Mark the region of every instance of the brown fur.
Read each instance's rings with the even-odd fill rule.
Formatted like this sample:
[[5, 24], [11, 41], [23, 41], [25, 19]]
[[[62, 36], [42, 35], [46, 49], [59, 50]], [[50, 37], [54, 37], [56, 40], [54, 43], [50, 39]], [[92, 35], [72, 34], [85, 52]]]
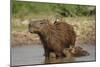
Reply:
[[38, 34], [39, 35], [44, 47], [45, 52], [45, 56], [48, 57], [50, 56], [48, 55], [52, 52], [54, 52], [55, 53], [57, 57], [61, 57], [64, 56], [63, 51], [64, 48], [69, 48], [70, 46], [74, 46], [75, 45], [75, 41], [76, 37], [74, 30], [72, 26], [66, 23], [61, 22], [57, 22], [53, 24], [51, 23], [47, 20], [40, 20], [36, 21], [31, 21], [29, 24], [29, 32]]
[[[73, 47], [75, 46], [76, 36], [76, 34], [74, 30], [73, 26], [72, 26], [69, 24], [65, 22], [58, 22], [54, 21], [56, 22], [54, 23], [56, 27], [56, 28], [61, 34], [65, 41], [67, 45], [67, 47]], [[68, 46], [68, 45], [69, 45], [70, 46]]]
[[73, 48], [65, 48], [63, 51], [63, 52], [66, 56], [67, 57], [71, 56], [75, 57], [88, 56], [89, 54], [86, 50], [82, 50], [84, 49], [78, 46], [77, 46]]

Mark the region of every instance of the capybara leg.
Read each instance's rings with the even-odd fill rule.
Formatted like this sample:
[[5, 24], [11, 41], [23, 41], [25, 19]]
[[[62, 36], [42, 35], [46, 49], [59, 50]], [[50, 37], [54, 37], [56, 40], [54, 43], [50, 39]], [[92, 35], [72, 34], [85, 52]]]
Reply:
[[49, 57], [49, 53], [50, 53], [48, 49], [45, 49], [45, 57]]

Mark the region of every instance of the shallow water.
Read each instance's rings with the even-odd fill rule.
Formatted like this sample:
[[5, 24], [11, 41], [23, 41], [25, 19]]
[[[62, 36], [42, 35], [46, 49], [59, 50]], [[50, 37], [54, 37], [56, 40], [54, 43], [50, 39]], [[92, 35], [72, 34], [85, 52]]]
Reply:
[[22, 65], [37, 64], [53, 63], [58, 63], [67, 62], [65, 63], [70, 62], [74, 62], [89, 61], [95, 61], [95, 45], [77, 45], [80, 46], [85, 50], [86, 50], [91, 54], [89, 56], [79, 57], [76, 58], [72, 57], [65, 58], [57, 59], [54, 58], [50, 59], [49, 60], [44, 57], [44, 50], [42, 45], [36, 45], [32, 46], [27, 46], [17, 47], [11, 48], [11, 66]]

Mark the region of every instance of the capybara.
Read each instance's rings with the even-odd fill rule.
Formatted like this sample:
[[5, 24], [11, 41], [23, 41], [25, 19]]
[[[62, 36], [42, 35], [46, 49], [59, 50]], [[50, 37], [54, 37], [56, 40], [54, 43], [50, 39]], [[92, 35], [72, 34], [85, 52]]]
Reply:
[[71, 52], [74, 56], [79, 57], [84, 56], [88, 56], [90, 54], [88, 52], [81, 47], [78, 46], [71, 49], [73, 50]]
[[59, 22], [53, 23], [55, 24], [50, 23], [50, 21], [45, 19], [41, 20], [33, 21], [30, 21], [29, 26], [29, 31], [30, 33], [34, 33], [38, 34], [42, 43], [43, 43], [45, 54], [46, 57], [49, 57], [49, 55], [51, 52], [55, 53], [56, 57], [64, 57], [65, 56], [63, 52], [64, 47], [65, 48], [69, 48], [70, 46], [74, 46], [75, 44], [76, 35], [72, 26], [66, 23], [62, 22], [61, 23]]
[[77, 46], [76, 47], [70, 48], [65, 48], [63, 51], [63, 52], [66, 56], [67, 57], [71, 56], [75, 57], [88, 56], [90, 54], [85, 50], [82, 49], [84, 48]]

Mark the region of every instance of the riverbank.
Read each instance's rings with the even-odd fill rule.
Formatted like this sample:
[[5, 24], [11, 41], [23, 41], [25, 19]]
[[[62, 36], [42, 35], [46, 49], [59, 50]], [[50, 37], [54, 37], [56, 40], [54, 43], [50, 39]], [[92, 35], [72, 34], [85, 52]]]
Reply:
[[40, 44], [41, 43], [38, 36], [34, 34], [30, 34], [29, 32], [12, 32], [11, 35], [11, 47], [21, 46], [25, 46], [26, 44], [26, 46], [31, 45]]

